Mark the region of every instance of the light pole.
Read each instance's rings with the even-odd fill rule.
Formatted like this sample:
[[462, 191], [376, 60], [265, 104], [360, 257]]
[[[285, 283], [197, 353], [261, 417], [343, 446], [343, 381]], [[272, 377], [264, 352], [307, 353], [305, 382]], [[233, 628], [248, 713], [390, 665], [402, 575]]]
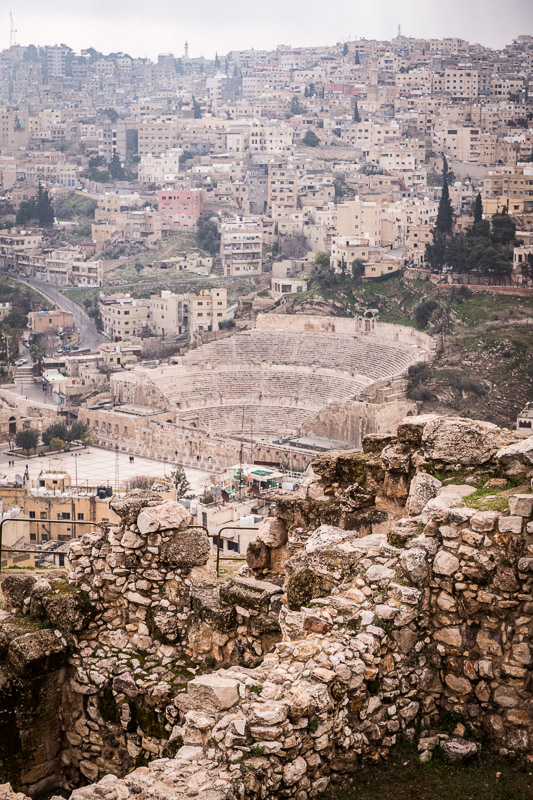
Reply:
[[78, 487], [78, 477], [77, 462], [77, 458], [78, 458], [80, 454], [78, 453], [74, 453], [75, 463], [75, 480], [76, 490]]

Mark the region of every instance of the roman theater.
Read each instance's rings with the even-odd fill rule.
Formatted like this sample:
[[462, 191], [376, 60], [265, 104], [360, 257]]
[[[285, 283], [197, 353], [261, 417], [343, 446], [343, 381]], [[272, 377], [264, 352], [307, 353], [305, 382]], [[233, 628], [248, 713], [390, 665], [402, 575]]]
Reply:
[[358, 447], [366, 433], [389, 433], [416, 406], [405, 397], [405, 376], [410, 365], [431, 358], [434, 342], [430, 337], [411, 328], [380, 323], [371, 312], [361, 318], [342, 318], [271, 314], [259, 315], [253, 328], [242, 330], [191, 350], [170, 365], [140, 367], [110, 376], [113, 408], [82, 408], [79, 416], [90, 424], [95, 443], [136, 454], [178, 461], [189, 466], [218, 469], [239, 461], [243, 449], [257, 461], [276, 463], [296, 470], [305, 468], [319, 449]]

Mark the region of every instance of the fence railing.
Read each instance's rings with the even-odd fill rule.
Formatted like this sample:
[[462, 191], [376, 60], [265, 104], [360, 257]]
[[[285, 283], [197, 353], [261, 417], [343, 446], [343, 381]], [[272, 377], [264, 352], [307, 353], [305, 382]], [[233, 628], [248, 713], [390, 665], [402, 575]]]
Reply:
[[221, 537], [221, 533], [226, 530], [238, 530], [236, 531], [252, 530], [257, 531], [258, 527], [242, 527], [234, 525], [226, 525], [219, 529], [217, 533], [217, 542], [216, 565], [217, 576], [219, 573], [220, 569], [219, 565], [221, 560], [232, 561], [246, 561], [246, 556], [220, 556]]
[[[4, 552], [26, 554], [37, 554], [45, 556], [65, 555], [64, 551], [51, 550], [40, 548], [16, 548], [9, 546], [4, 546], [3, 541], [3, 534], [4, 526], [11, 522], [16, 522], [20, 524], [21, 520], [16, 518], [7, 518], [0, 521], [0, 573], [2, 566], [2, 557]], [[40, 523], [48, 523], [70, 525], [89, 525], [94, 528], [101, 524], [109, 524], [86, 520], [76, 521], [48, 518], [36, 520]], [[189, 525], [186, 529], [203, 529], [209, 537], [209, 531], [204, 525]], [[158, 530], [162, 531], [174, 530], [176, 526], [168, 526]], [[69, 540], [61, 542], [60, 544], [68, 544], [69, 541], [74, 541], [77, 537], [74, 536]], [[34, 522], [34, 520], [22, 520], [26, 522]], [[55, 541], [52, 538], [47, 541]]]

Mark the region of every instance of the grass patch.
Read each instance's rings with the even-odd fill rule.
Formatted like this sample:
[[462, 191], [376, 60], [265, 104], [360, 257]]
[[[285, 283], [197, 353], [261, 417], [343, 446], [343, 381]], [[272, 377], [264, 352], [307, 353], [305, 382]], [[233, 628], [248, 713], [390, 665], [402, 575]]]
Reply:
[[532, 767], [519, 760], [507, 760], [491, 754], [484, 754], [468, 764], [453, 765], [436, 756], [430, 763], [421, 763], [412, 747], [406, 745], [396, 748], [388, 760], [361, 768], [350, 782], [343, 778], [343, 782], [329, 788], [325, 795], [326, 800], [403, 800], [431, 800], [435, 798], [442, 800], [531, 800], [533, 787], [533, 774]]

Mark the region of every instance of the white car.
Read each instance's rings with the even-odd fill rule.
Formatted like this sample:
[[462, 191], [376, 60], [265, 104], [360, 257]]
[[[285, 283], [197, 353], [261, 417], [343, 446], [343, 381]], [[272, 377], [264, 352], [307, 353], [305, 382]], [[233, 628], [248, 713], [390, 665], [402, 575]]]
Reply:
[[21, 366], [27, 363], [27, 359], [23, 358], [20, 358], [15, 361], [15, 365], [17, 366]]

